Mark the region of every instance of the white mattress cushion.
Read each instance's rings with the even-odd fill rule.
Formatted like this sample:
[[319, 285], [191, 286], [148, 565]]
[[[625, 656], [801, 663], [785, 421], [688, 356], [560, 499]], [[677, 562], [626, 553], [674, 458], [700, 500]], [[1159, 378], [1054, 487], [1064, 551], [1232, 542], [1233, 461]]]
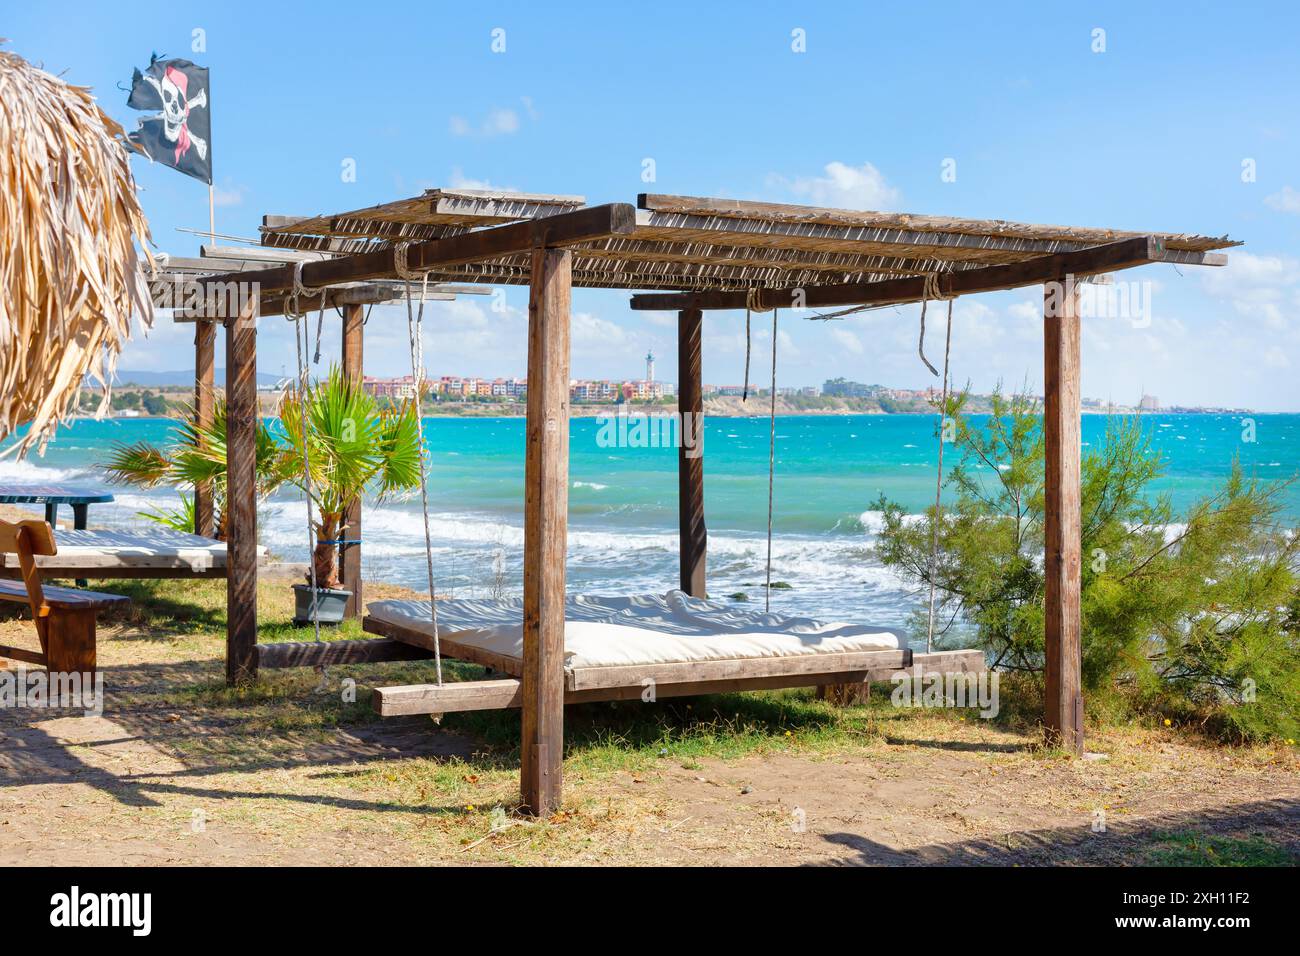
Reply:
[[[227, 549], [225, 542], [162, 527], [137, 530], [75, 529], [55, 528], [54, 533], [57, 554], [52, 556], [36, 556], [36, 564], [42, 567], [76, 566], [117, 567], [148, 567], [221, 568], [226, 565]], [[17, 564], [17, 558], [11, 555], [4, 565]], [[258, 555], [264, 555], [267, 548], [258, 546]]]
[[[565, 665], [573, 668], [749, 658], [777, 657], [894, 649], [906, 646], [897, 630], [871, 625], [822, 622], [811, 618], [770, 613], [693, 598], [676, 589], [665, 594], [610, 597], [575, 595], [566, 600]], [[522, 600], [456, 600], [438, 601], [439, 635], [501, 655], [522, 659]], [[433, 634], [429, 602], [390, 600], [369, 603], [367, 613], [372, 617]]]

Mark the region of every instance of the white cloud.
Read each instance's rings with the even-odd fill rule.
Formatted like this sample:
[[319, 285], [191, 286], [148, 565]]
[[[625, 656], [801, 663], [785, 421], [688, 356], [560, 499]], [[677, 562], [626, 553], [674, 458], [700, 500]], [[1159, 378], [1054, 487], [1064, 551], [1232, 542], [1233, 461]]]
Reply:
[[[518, 113], [511, 108], [493, 107], [480, 122], [474, 123], [459, 115], [450, 116], [449, 129], [454, 136], [468, 136], [491, 137], [514, 134], [520, 129], [521, 123]], [[536, 115], [529, 100], [525, 98], [525, 104], [531, 116]]]
[[213, 200], [215, 207], [232, 207], [242, 205], [248, 187], [242, 185], [234, 186], [214, 186]]
[[844, 350], [855, 355], [862, 355], [865, 351], [863, 344], [856, 334], [845, 328], [835, 328], [831, 330], [831, 338]]
[[768, 175], [768, 186], [780, 189], [813, 205], [860, 210], [881, 210], [895, 208], [901, 199], [901, 192], [887, 183], [883, 175], [875, 166], [868, 162], [856, 167], [833, 160], [824, 167], [825, 176], [803, 176], [787, 177], [776, 174]]
[[1296, 214], [1300, 214], [1300, 192], [1287, 184], [1278, 192], [1267, 196], [1264, 201], [1269, 207], [1282, 212]]
[[1203, 280], [1206, 288], [1213, 296], [1229, 302], [1238, 314], [1252, 320], [1262, 320], [1274, 330], [1300, 329], [1295, 317], [1300, 308], [1300, 260], [1282, 256], [1265, 256], [1236, 250], [1230, 257], [1228, 265], [1207, 270]]
[[519, 191], [514, 185], [499, 186], [484, 179], [477, 179], [465, 176], [463, 170], [459, 167], [453, 167], [447, 188], [455, 189], [514, 192]]

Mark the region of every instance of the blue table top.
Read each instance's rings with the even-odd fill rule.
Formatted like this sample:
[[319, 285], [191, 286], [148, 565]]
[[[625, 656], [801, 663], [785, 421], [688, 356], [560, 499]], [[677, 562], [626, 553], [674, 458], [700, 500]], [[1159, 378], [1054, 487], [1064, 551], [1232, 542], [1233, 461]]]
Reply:
[[14, 484], [2, 484], [0, 488], [0, 503], [68, 504], [72, 505], [110, 502], [115, 499], [112, 494], [92, 491], [71, 486], [55, 484], [26, 485]]

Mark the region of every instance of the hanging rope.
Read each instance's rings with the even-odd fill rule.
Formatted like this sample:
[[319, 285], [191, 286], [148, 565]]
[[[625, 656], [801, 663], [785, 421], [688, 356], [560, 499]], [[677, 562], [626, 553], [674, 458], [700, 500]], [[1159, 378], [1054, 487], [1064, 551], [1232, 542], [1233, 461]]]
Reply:
[[745, 328], [746, 344], [744, 371], [744, 381], [742, 393], [742, 401], [747, 401], [749, 388], [752, 340], [751, 329], [751, 316], [753, 312], [769, 311], [761, 304], [761, 289], [752, 286], [746, 292], [746, 324]]
[[[405, 280], [405, 285], [411, 365], [415, 391], [416, 409], [419, 432], [419, 478], [421, 495], [428, 582], [434, 643], [436, 679], [439, 686], [443, 683], [441, 663], [440, 644], [429, 515], [425, 458], [426, 453], [421, 414], [424, 376], [422, 318], [427, 296], [428, 274], [418, 275], [409, 270], [407, 258], [408, 242], [395, 245], [395, 272]], [[411, 300], [411, 282], [414, 277], [422, 280], [418, 312], [413, 310]]]
[[779, 310], [773, 308], [772, 331], [772, 351], [770, 393], [769, 478], [767, 526], [767, 544], [765, 594], [765, 612], [770, 612], [771, 572], [772, 562], [772, 536], [774, 497], [775, 424], [777, 346], [777, 327]]
[[941, 492], [943, 480], [944, 431], [947, 423], [949, 390], [949, 366], [951, 339], [953, 303], [950, 297], [948, 303], [941, 402], [935, 502], [935, 510], [932, 526], [932, 536], [929, 575], [930, 580], [926, 651], [931, 653], [934, 630], [936, 579], [939, 528], [941, 518]]
[[941, 374], [926, 357], [924, 353], [926, 313], [927, 304], [930, 299], [951, 301], [951, 296], [944, 295], [940, 289], [937, 273], [926, 273], [924, 281], [923, 294], [921, 302], [920, 329], [920, 335], [918, 345], [918, 354], [923, 362], [933, 375], [937, 377]]
[[[302, 279], [303, 261], [294, 264], [293, 287], [286, 301], [286, 318], [293, 320], [297, 369], [299, 383], [300, 427], [303, 447], [304, 487], [306, 502], [309, 578], [311, 593], [310, 605], [315, 641], [320, 643], [319, 594], [315, 555], [319, 543], [316, 538], [307, 411], [309, 371], [305, 356], [310, 334], [306, 322], [306, 313], [300, 302], [305, 297], [320, 296], [317, 341], [317, 362], [319, 358], [319, 339], [327, 295], [327, 288], [310, 288], [304, 285]], [[324, 665], [318, 665], [316, 670], [322, 680], [318, 690], [326, 690], [327, 671]]]

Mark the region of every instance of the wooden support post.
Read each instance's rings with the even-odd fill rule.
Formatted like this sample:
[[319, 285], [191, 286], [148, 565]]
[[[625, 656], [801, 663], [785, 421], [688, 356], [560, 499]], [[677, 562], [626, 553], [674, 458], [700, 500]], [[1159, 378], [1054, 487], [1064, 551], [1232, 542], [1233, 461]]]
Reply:
[[[214, 363], [216, 323], [209, 321], [195, 322], [195, 421], [199, 427], [210, 427], [213, 421], [214, 409]], [[209, 482], [201, 482], [195, 486], [195, 533], [211, 538], [215, 532], [213, 495]]]
[[226, 338], [227, 465], [226, 513], [227, 547], [227, 684], [232, 685], [253, 680], [257, 677], [257, 537], [255, 452], [258, 417], [256, 382], [257, 298], [250, 295], [237, 318], [227, 321]]
[[61, 609], [51, 613], [47, 619], [47, 643], [46, 666], [49, 673], [94, 673], [97, 668], [96, 635], [96, 620], [100, 609], [93, 608]]
[[[343, 616], [348, 619], [358, 617], [364, 606], [363, 601], [361, 569], [361, 502], [359, 498], [346, 507], [343, 528], [340, 537], [350, 542], [339, 545], [339, 561], [343, 586], [351, 592]], [[358, 304], [344, 306], [342, 341], [342, 372], [345, 380], [360, 388], [363, 381], [363, 334], [364, 308]]]
[[529, 308], [524, 541], [524, 588], [521, 771], [522, 806], [535, 815], [548, 815], [560, 806], [562, 790], [565, 598], [568, 488], [571, 255], [568, 251], [538, 248], [533, 251]]
[[1081, 450], [1080, 323], [1077, 292], [1071, 275], [1045, 285], [1044, 331], [1045, 335], [1044, 415], [1045, 461], [1045, 708], [1044, 723], [1049, 744], [1083, 754], [1083, 705], [1081, 691]]
[[707, 534], [704, 509], [704, 464], [702, 444], [704, 433], [702, 382], [702, 310], [688, 309], [678, 313], [678, 395], [680, 422], [679, 469], [680, 567], [680, 589], [693, 597], [706, 598], [706, 568]]

